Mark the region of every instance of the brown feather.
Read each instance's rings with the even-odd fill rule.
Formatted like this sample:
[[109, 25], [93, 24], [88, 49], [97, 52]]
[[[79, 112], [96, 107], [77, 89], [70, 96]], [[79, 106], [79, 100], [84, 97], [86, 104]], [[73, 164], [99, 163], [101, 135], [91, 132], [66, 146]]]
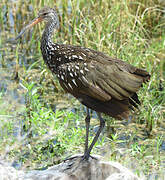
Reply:
[[86, 68], [90, 70], [85, 71], [84, 65], [84, 61], [79, 61], [79, 68], [83, 70], [83, 74], [80, 73], [80, 71], [76, 71], [78, 75], [75, 77], [76, 87], [69, 76], [68, 66], [73, 67], [77, 65], [76, 62], [70, 62], [61, 65], [63, 69], [67, 75], [67, 83], [71, 85], [71, 87], [67, 86], [65, 88], [64, 83], [61, 79], [60, 83], [67, 93], [68, 92], [80, 100], [81, 103], [90, 108], [98, 112], [104, 113], [117, 119], [128, 118], [129, 112], [130, 109], [134, 109], [134, 107], [137, 107], [140, 102], [136, 93], [140, 88], [144, 82], [148, 81], [150, 76], [145, 70], [139, 69], [123, 61], [117, 59], [113, 59], [109, 57], [102, 53], [91, 50], [87, 50], [80, 47], [74, 46], [75, 52], [76, 52], [78, 47], [79, 54], [81, 55], [81, 53], [85, 54]]

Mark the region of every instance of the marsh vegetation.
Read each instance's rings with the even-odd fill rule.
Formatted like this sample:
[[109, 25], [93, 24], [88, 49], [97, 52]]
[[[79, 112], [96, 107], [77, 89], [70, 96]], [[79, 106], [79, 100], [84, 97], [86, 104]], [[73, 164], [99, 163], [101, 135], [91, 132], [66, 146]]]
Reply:
[[[84, 107], [75, 99], [71, 96], [64, 93], [57, 80], [46, 67], [42, 59], [40, 48], [40, 40], [44, 24], [36, 26], [35, 28], [27, 33], [15, 44], [6, 43], [8, 39], [16, 37], [23, 27], [37, 15], [39, 9], [44, 6], [56, 6], [60, 17], [60, 22], [61, 26], [58, 32], [54, 32], [54, 41], [70, 44], [85, 46], [96, 50], [104, 52], [110, 56], [119, 58], [124, 60], [135, 66], [146, 69], [151, 75], [151, 79], [149, 83], [144, 85], [138, 94], [142, 103], [136, 111], [131, 114], [129, 120], [119, 121], [113, 119], [105, 116], [106, 122], [106, 127], [104, 131], [92, 152], [98, 154], [102, 155], [104, 160], [110, 160], [117, 161], [129, 168], [140, 176], [144, 176], [148, 179], [161, 179], [165, 178], [165, 83], [165, 53], [164, 49], [165, 43], [165, 5], [163, 1], [153, 0], [148, 1], [142, 0], [130, 1], [132, 0], [121, 0], [117, 1], [111, 0], [77, 0], [69, 1], [65, 0], [59, 1], [26, 0], [28, 1], [19, 0], [11, 1], [1, 0], [0, 23], [0, 101], [0, 151], [1, 157], [7, 161], [12, 162], [13, 166], [19, 169], [43, 169], [47, 167], [60, 162], [65, 158], [76, 153], [83, 153], [85, 138]], [[91, 134], [90, 139], [91, 140], [98, 127], [98, 122], [96, 114], [92, 112], [92, 122], [90, 130]]]

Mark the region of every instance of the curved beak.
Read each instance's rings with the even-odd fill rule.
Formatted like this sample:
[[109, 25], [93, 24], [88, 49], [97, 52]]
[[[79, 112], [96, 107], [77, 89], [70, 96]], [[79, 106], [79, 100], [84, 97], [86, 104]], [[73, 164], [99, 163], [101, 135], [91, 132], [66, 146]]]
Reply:
[[36, 18], [30, 22], [27, 26], [25, 26], [15, 39], [16, 40], [18, 40], [26, 31], [27, 30], [29, 29], [43, 20], [43, 18], [42, 17], [38, 17]]

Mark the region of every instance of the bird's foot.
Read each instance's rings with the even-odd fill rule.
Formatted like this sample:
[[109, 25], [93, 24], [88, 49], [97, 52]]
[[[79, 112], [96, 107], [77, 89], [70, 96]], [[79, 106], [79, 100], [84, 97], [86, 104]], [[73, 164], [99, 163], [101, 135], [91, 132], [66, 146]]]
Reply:
[[68, 157], [62, 161], [64, 161], [64, 162], [75, 159], [75, 158], [79, 158], [81, 156], [77, 155], [75, 156]]
[[97, 160], [98, 160], [98, 158], [90, 155], [91, 154], [86, 154], [82, 155], [78, 155], [69, 157], [63, 160], [65, 161], [63, 162], [70, 161], [77, 158], [77, 159], [80, 158], [81, 160], [79, 161], [88, 161], [89, 157], [90, 158]]
[[92, 159], [99, 160], [95, 157], [90, 155], [91, 154], [85, 153], [82, 157], [81, 161], [88, 161], [90, 157]]

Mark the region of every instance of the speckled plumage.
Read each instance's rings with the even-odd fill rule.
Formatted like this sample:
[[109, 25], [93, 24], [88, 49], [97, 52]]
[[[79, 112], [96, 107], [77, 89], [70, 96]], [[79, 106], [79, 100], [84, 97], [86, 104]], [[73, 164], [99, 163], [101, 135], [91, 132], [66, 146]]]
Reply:
[[[23, 30], [17, 38], [18, 38], [23, 34], [26, 29], [43, 20], [47, 21], [45, 29], [42, 36], [41, 45], [41, 49], [44, 60], [48, 67], [57, 77], [61, 85], [65, 91], [71, 94], [75, 97], [80, 100], [81, 103], [87, 106], [86, 129], [86, 139], [85, 148], [84, 159], [88, 159], [91, 151], [99, 136], [104, 126], [105, 122], [101, 117], [100, 113], [104, 113], [114, 118], [119, 119], [128, 118], [129, 110], [137, 106], [137, 104], [140, 104], [138, 97], [136, 93], [142, 85], [144, 83], [149, 80], [150, 76], [145, 70], [139, 69], [123, 61], [116, 59], [110, 57], [101, 52], [90, 49], [84, 47], [69, 45], [54, 43], [52, 41], [52, 35], [53, 31], [59, 27], [59, 23], [58, 16], [55, 9], [50, 8], [46, 7], [39, 12], [39, 16], [26, 27]], [[88, 147], [88, 138], [90, 118], [89, 108], [96, 111], [98, 115], [100, 122], [100, 127], [89, 148]]]

